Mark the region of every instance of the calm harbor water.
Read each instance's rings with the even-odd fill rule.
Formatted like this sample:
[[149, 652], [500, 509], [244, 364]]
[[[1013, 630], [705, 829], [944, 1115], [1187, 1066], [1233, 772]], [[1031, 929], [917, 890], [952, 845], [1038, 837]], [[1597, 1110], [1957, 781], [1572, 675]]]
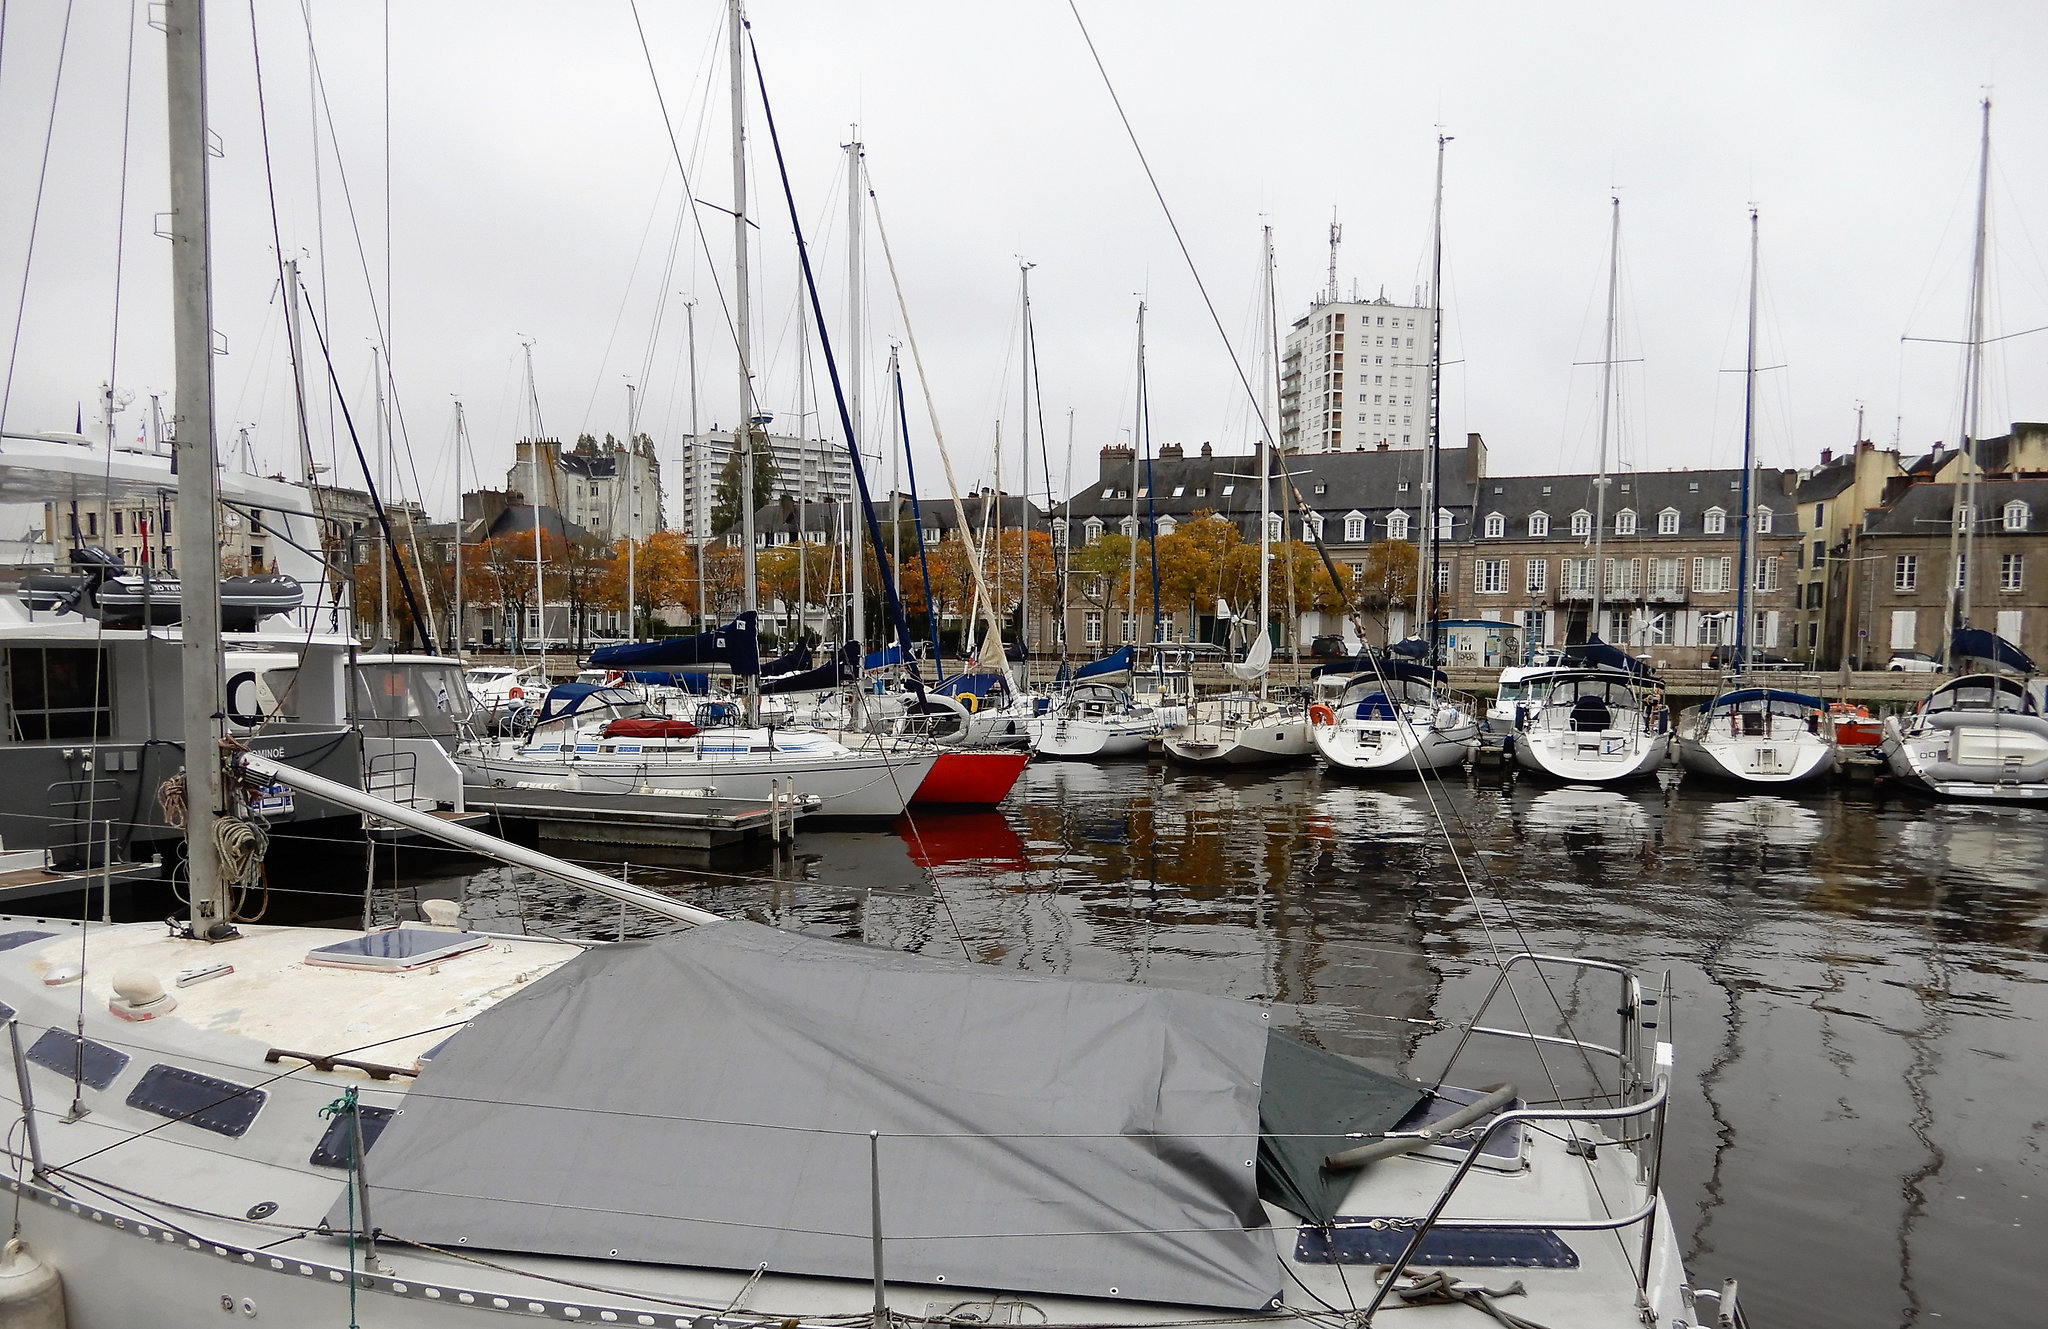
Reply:
[[[2048, 815], [2039, 809], [1950, 807], [1835, 789], [1794, 800], [1688, 784], [1623, 792], [1510, 784], [1491, 771], [1438, 786], [1341, 784], [1312, 769], [1210, 776], [1146, 765], [1033, 764], [1000, 811], [919, 819], [890, 831], [801, 833], [792, 855], [712, 872], [663, 868], [636, 851], [631, 876], [716, 910], [782, 926], [1046, 973], [1174, 986], [1268, 1002], [1323, 1046], [1431, 1078], [1449, 1051], [1439, 1023], [1468, 1013], [1495, 947], [1592, 955], [1672, 976], [1679, 1077], [1666, 1168], [1669, 1199], [1694, 1278], [1704, 1287], [1736, 1275], [1755, 1323], [1816, 1326], [2025, 1323], [2039, 1319], [2037, 1210], [2048, 1205], [2048, 999], [2044, 999]], [[473, 924], [580, 934], [643, 935], [657, 925], [513, 870], [478, 868], [412, 866], [378, 890], [378, 912], [400, 911], [421, 894], [463, 894]]]

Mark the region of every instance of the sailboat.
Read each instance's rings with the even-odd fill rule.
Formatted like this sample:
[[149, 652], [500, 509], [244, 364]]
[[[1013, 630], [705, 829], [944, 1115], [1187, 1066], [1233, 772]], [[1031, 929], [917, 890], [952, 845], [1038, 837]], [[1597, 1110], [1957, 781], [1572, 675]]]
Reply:
[[1242, 686], [1238, 690], [1190, 706], [1188, 722], [1167, 732], [1162, 745], [1169, 759], [1188, 766], [1239, 766], [1299, 760], [1314, 751], [1305, 710], [1300, 704], [1285, 704], [1268, 698], [1268, 678], [1271, 662], [1270, 522], [1272, 463], [1270, 424], [1275, 415], [1267, 392], [1274, 387], [1273, 352], [1275, 303], [1271, 227], [1266, 228], [1262, 289], [1260, 434], [1259, 441], [1259, 608], [1243, 660], [1225, 664], [1226, 672]]
[[[1893, 775], [1908, 787], [1939, 798], [1976, 801], [2048, 802], [2048, 680], [2019, 648], [1994, 633], [1971, 626], [1977, 516], [1975, 445], [1978, 433], [1985, 318], [1991, 101], [1983, 101], [1976, 223], [1966, 355], [1959, 481], [1951, 517], [1947, 615], [1947, 665], [1960, 675], [1936, 687], [1910, 715], [1887, 717], [1880, 751]], [[1988, 666], [1980, 672], [1962, 673], [1962, 665], [1973, 660]]]
[[1423, 553], [1418, 563], [1420, 600], [1424, 606], [1432, 663], [1421, 665], [1369, 656], [1365, 670], [1320, 676], [1309, 710], [1310, 732], [1318, 754], [1333, 770], [1355, 774], [1416, 774], [1460, 766], [1477, 751], [1482, 720], [1477, 701], [1448, 690], [1446, 676], [1433, 666], [1440, 628], [1437, 604], [1441, 534], [1439, 520], [1441, 329], [1441, 285], [1444, 156], [1448, 138], [1439, 135], [1433, 224], [1432, 331], [1427, 451], [1422, 500]]
[[1705, 705], [1683, 714], [1674, 729], [1680, 761], [1689, 773], [1757, 785], [1780, 786], [1810, 781], [1834, 769], [1836, 749], [1828, 703], [1822, 698], [1769, 686], [1750, 677], [1753, 622], [1749, 607], [1756, 556], [1756, 534], [1753, 502], [1756, 484], [1755, 403], [1759, 238], [1758, 213], [1752, 208], [1748, 332], [1745, 372], [1743, 462], [1735, 635], [1735, 668], [1733, 682]]
[[1599, 636], [1604, 574], [1602, 558], [1614, 366], [1618, 361], [1617, 339], [1620, 203], [1613, 199], [1599, 434], [1599, 469], [1596, 477], [1593, 520], [1592, 600], [1582, 666], [1543, 676], [1544, 695], [1517, 704], [1518, 727], [1509, 740], [1518, 766], [1567, 783], [1609, 784], [1653, 776], [1667, 758], [1669, 715], [1663, 704], [1662, 684], [1646, 666]]

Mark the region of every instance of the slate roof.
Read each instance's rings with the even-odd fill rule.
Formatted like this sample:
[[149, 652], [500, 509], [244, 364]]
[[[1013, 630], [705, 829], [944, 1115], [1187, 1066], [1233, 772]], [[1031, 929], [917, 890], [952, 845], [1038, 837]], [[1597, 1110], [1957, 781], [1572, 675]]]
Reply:
[[[1868, 535], [1945, 535], [1953, 515], [1957, 487], [1950, 484], [1917, 484], [1910, 487], [1889, 509], [1878, 511], [1867, 518], [1863, 531]], [[1977, 530], [1978, 536], [2006, 534], [2002, 514], [2006, 504], [2016, 498], [2028, 503], [2032, 513], [2027, 534], [2048, 533], [2048, 479], [1980, 480], [1976, 486]]]
[[1799, 481], [1795, 496], [1799, 504], [1831, 500], [1846, 490], [1854, 483], [1856, 472], [1856, 453], [1852, 451], [1846, 455], [1836, 458], [1818, 467]]
[[[489, 529], [487, 538], [533, 532], [535, 508], [530, 504], [519, 503], [509, 506], [495, 518]], [[566, 521], [557, 509], [543, 504], [538, 510], [542, 529], [547, 533], [569, 540], [582, 540], [590, 534], [578, 524]]]
[[[831, 532], [852, 506], [846, 503], [822, 502], [784, 505], [780, 500], [761, 506], [756, 515], [756, 534], [795, 536], [799, 530], [798, 511], [801, 506], [803, 528], [807, 533]], [[1004, 495], [997, 500], [986, 494], [963, 496], [961, 502], [971, 527], [978, 536], [988, 519], [987, 511], [992, 505], [1005, 530], [1018, 530], [1025, 520], [1028, 507], [1031, 528], [1047, 530], [1047, 515], [1020, 496]], [[923, 529], [952, 534], [959, 523], [951, 497], [926, 495], [918, 500]], [[883, 496], [876, 500], [877, 515], [884, 523], [888, 521], [889, 497]], [[901, 514], [907, 521], [913, 512], [910, 495], [901, 495]]]
[[[1605, 505], [1606, 531], [1612, 537], [1616, 514], [1632, 509], [1638, 517], [1634, 539], [1699, 538], [1704, 532], [1706, 513], [1719, 506], [1732, 525], [1740, 509], [1741, 468], [1621, 473], [1611, 476]], [[1486, 516], [1498, 511], [1506, 520], [1506, 539], [1546, 539], [1566, 544], [1582, 542], [1586, 537], [1571, 535], [1571, 516], [1578, 511], [1593, 512], [1595, 475], [1491, 477], [1480, 482], [1474, 513], [1475, 526], [1482, 530]], [[1772, 536], [1798, 535], [1798, 516], [1792, 491], [1795, 472], [1764, 471], [1755, 503], [1772, 511]], [[1530, 537], [1527, 518], [1540, 511], [1551, 518], [1548, 537]], [[1678, 532], [1659, 537], [1658, 517], [1669, 508], [1679, 513]]]

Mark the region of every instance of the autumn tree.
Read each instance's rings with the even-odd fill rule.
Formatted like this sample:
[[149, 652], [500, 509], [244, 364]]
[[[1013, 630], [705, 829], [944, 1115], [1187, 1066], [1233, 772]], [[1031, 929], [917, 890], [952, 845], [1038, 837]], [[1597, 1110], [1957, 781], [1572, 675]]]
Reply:
[[558, 598], [567, 606], [574, 649], [580, 653], [588, 636], [588, 620], [593, 612], [623, 607], [623, 595], [614, 596], [607, 593], [609, 563], [603, 543], [594, 537], [585, 535], [558, 543], [558, 553], [548, 560], [547, 574], [550, 584], [558, 588]]
[[694, 608], [696, 589], [696, 559], [688, 537], [679, 531], [661, 531], [637, 542], [618, 540], [604, 569], [605, 593], [612, 603], [623, 606], [627, 603], [629, 575], [628, 548], [632, 544], [631, 585], [633, 616], [628, 635], [637, 638], [645, 634], [657, 611], [664, 606], [687, 604]]
[[[1119, 533], [1105, 533], [1092, 542], [1072, 551], [1068, 558], [1070, 590], [1084, 605], [1103, 610], [1108, 621], [1125, 612], [1131, 605], [1133, 540]], [[1151, 541], [1136, 541], [1135, 612], [1141, 624], [1152, 612]], [[1119, 644], [1106, 633], [1107, 644]], [[1139, 637], [1150, 635], [1140, 628]]]
[[[722, 535], [740, 525], [744, 514], [740, 477], [742, 461], [740, 452], [736, 446], [719, 474], [710, 521], [713, 534]], [[773, 497], [777, 480], [777, 472], [765, 431], [756, 427], [754, 431], [754, 472], [751, 500], [751, 507], [757, 511]]]
[[1369, 546], [1354, 583], [1354, 601], [1361, 613], [1378, 624], [1383, 641], [1390, 635], [1392, 612], [1412, 608], [1418, 584], [1418, 548], [1408, 541], [1380, 540]]
[[[478, 549], [477, 568], [481, 592], [478, 602], [495, 604], [504, 615], [511, 631], [515, 648], [525, 637], [525, 616], [535, 602], [536, 578], [536, 549], [531, 532], [504, 535], [488, 540]], [[539, 553], [541, 561], [547, 561], [551, 552], [558, 556], [563, 542], [558, 535], [548, 534], [543, 537]]]
[[708, 615], [715, 621], [727, 619], [736, 614], [741, 607], [744, 594], [744, 562], [743, 551], [722, 541], [707, 547], [700, 565], [703, 600]]

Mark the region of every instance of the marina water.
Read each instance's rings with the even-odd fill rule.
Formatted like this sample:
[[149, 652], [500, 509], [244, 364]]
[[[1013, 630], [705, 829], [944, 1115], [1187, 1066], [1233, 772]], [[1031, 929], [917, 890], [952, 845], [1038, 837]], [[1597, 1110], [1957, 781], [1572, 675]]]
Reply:
[[[707, 908], [809, 932], [1050, 974], [1169, 986], [1273, 1003], [1275, 1018], [1329, 1048], [1429, 1080], [1450, 1052], [1435, 1017], [1472, 1008], [1491, 955], [1521, 949], [1591, 955], [1672, 976], [1677, 1001], [1667, 1015], [1680, 1063], [1665, 1182], [1693, 1275], [1704, 1288], [1737, 1274], [1753, 1323], [1816, 1326], [2025, 1323], [2038, 1313], [2039, 1210], [2048, 1204], [2048, 1082], [2044, 888], [2048, 890], [2048, 823], [2037, 808], [1934, 805], [1845, 788], [1785, 799], [1672, 779], [1630, 791], [1510, 784], [1493, 771], [1432, 784], [1342, 784], [1313, 769], [1211, 776], [1134, 762], [1101, 766], [1034, 762], [999, 811], [901, 821], [893, 831], [802, 831], [790, 856], [709, 870], [662, 866], [648, 850], [619, 857], [636, 883], [671, 890]], [[374, 908], [387, 917], [425, 895], [463, 895], [472, 925], [578, 935], [641, 935], [661, 925], [515, 870], [423, 861], [417, 853], [380, 881]], [[1588, 1039], [1607, 1040], [1614, 1015], [1592, 991], [1558, 993]], [[1457, 831], [1451, 846], [1437, 830], [1437, 812]]]

